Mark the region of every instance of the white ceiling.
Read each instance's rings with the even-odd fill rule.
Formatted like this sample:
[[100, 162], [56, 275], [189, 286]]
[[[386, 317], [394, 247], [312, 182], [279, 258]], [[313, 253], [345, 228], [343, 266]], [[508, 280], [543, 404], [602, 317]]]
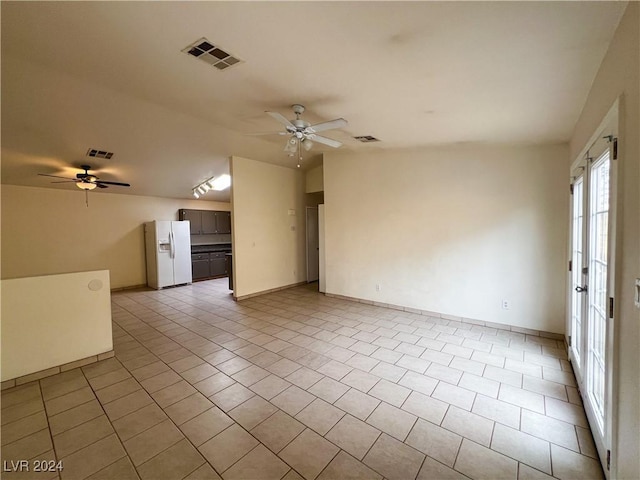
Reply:
[[[314, 123], [344, 116], [350, 124], [340, 131], [325, 131], [326, 136], [342, 141], [346, 150], [395, 149], [457, 143], [565, 143], [570, 137], [594, 77], [627, 3], [621, 2], [11, 2], [1, 1], [2, 41], [2, 183], [73, 189], [73, 184], [53, 184], [36, 173], [74, 175], [83, 162], [98, 168], [100, 179], [131, 182], [131, 189], [113, 187], [106, 191], [189, 199], [192, 187], [211, 176], [227, 172], [230, 154], [295, 167], [295, 161], [285, 156], [283, 137], [251, 137], [245, 133], [280, 130], [280, 126], [263, 112], [272, 109], [293, 118], [289, 105], [302, 102], [308, 109], [302, 117]], [[181, 51], [202, 36], [244, 61], [222, 72]], [[88, 159], [85, 154], [90, 147], [115, 152], [111, 160]], [[318, 145], [306, 157], [303, 168], [314, 164], [325, 147]], [[361, 144], [350, 137], [370, 134], [382, 140], [377, 144]], [[227, 200], [228, 192], [206, 194], [205, 199]]]

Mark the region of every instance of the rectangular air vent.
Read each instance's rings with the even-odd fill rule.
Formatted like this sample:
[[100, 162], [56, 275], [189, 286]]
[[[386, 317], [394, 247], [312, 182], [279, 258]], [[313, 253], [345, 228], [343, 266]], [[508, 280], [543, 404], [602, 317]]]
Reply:
[[89, 149], [86, 155], [90, 157], [109, 159], [115, 154], [113, 152], [109, 152], [96, 149]]
[[241, 60], [233, 56], [218, 46], [214, 45], [205, 38], [201, 38], [181, 51], [212, 65], [221, 71], [242, 62]]
[[380, 140], [372, 136], [368, 135], [363, 135], [365, 136], [358, 136], [352, 137], [357, 140], [364, 143], [375, 142], [381, 141]]

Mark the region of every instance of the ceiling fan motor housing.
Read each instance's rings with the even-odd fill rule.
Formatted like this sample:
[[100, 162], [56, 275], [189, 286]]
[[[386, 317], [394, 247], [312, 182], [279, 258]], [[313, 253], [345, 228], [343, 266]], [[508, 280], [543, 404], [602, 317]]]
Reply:
[[298, 130], [302, 130], [310, 126], [310, 123], [306, 121], [299, 119], [295, 119], [291, 121], [293, 122], [292, 123], [296, 128]]

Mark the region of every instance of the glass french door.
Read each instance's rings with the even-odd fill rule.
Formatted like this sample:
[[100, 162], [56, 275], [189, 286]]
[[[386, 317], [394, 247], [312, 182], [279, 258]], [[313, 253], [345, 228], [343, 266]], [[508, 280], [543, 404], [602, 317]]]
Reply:
[[571, 346], [576, 359], [579, 363], [582, 355], [582, 338], [584, 303], [585, 297], [582, 293], [584, 288], [583, 271], [582, 265], [583, 263], [584, 234], [583, 230], [584, 224], [584, 206], [583, 202], [584, 186], [584, 174], [580, 174], [573, 183], [572, 212], [571, 275]]
[[612, 174], [613, 137], [603, 136], [589, 149], [584, 160], [576, 165], [573, 172], [571, 215], [571, 231], [570, 314], [570, 356], [591, 428], [601, 461], [606, 473], [611, 440], [611, 406], [613, 302], [613, 280], [612, 267], [614, 255], [612, 236], [614, 232], [611, 220], [615, 199], [611, 194], [615, 178]]
[[589, 202], [589, 246], [588, 283], [590, 290], [587, 295], [588, 311], [587, 323], [588, 325], [586, 358], [587, 368], [587, 378], [586, 386], [591, 405], [595, 412], [595, 418], [601, 430], [604, 430], [605, 410], [605, 362], [607, 361], [605, 348], [606, 344], [606, 331], [608, 316], [608, 238], [610, 163], [609, 151], [605, 151], [592, 165], [590, 169]]

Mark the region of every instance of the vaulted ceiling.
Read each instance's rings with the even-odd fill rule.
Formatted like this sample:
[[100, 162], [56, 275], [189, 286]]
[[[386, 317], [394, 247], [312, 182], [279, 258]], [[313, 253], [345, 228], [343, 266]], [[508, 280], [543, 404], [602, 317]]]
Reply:
[[[308, 107], [303, 117], [312, 123], [343, 117], [350, 122], [346, 128], [323, 133], [344, 143], [343, 149], [354, 151], [413, 148], [457, 143], [557, 143], [569, 140], [594, 77], [627, 3], [621, 2], [19, 2], [1, 2], [2, 117], [2, 183], [71, 189], [73, 184], [53, 184], [36, 174], [75, 175], [78, 164], [91, 164], [103, 180], [129, 181], [133, 186], [125, 192], [114, 187], [106, 191], [188, 199], [192, 187], [207, 178], [227, 172], [229, 155], [238, 155], [295, 168], [295, 162], [285, 154], [283, 136], [251, 136], [247, 133], [277, 131], [281, 126], [263, 112], [272, 109], [292, 118], [291, 104], [300, 103]], [[242, 60], [239, 64], [222, 71], [182, 51], [202, 37]], [[303, 169], [317, 163], [319, 154], [331, 148], [318, 145], [304, 154]], [[111, 160], [85, 157], [90, 147], [114, 152]], [[358, 135], [375, 135], [381, 142], [363, 144], [352, 138]], [[204, 199], [228, 200], [228, 192], [209, 193]]]

